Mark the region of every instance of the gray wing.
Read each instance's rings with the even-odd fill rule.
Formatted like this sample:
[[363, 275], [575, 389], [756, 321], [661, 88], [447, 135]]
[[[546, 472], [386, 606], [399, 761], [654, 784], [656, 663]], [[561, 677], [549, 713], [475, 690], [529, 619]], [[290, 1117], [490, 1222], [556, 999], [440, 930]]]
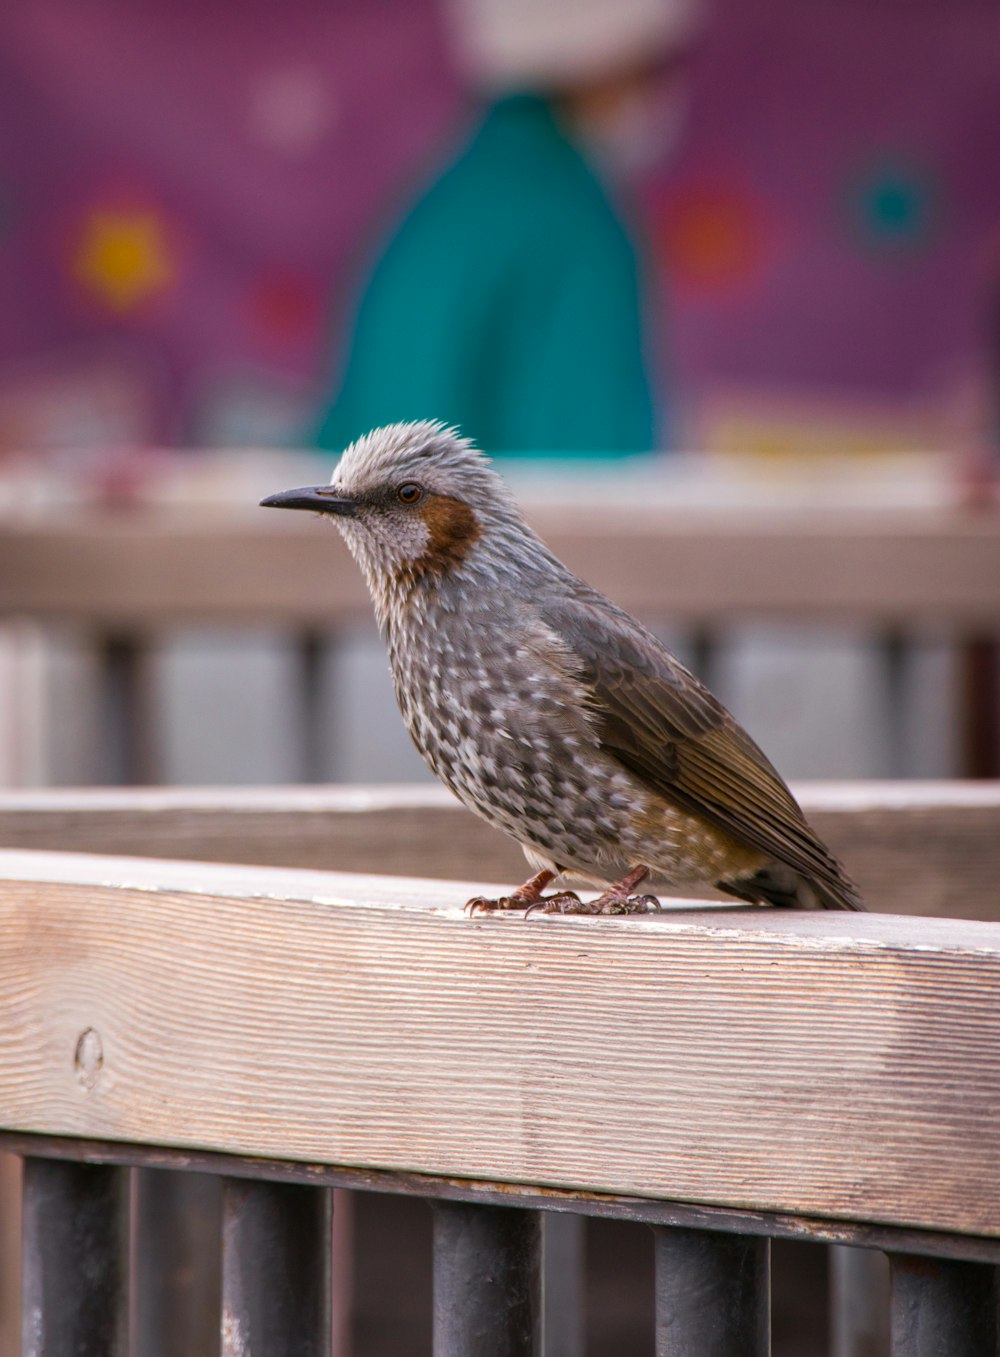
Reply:
[[542, 601], [540, 610], [546, 624], [558, 634], [579, 662], [578, 676], [591, 695], [594, 722], [602, 748], [664, 800], [701, 817], [812, 882], [828, 907], [864, 909], [854, 885], [808, 824], [792, 794], [765, 755], [715, 697], [667, 651], [651, 633], [603, 597], [586, 590], [577, 595]]

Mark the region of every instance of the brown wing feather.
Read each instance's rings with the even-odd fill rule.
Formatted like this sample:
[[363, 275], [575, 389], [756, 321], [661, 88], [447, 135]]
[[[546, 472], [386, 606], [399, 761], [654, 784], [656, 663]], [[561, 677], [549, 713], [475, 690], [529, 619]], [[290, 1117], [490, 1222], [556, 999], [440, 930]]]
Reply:
[[561, 597], [543, 605], [543, 618], [565, 641], [580, 662], [579, 678], [592, 692], [594, 718], [602, 746], [630, 772], [667, 801], [695, 813], [805, 877], [838, 907], [863, 908], [855, 887], [807, 823], [795, 799], [769, 760], [714, 696], [668, 652], [656, 638], [614, 605], [588, 590], [574, 598]]

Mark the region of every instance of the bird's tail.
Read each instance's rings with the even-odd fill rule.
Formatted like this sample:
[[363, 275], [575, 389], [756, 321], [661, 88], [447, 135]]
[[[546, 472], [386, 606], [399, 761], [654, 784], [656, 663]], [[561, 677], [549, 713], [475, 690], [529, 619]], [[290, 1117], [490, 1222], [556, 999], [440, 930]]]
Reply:
[[805, 877], [783, 864], [772, 864], [760, 869], [751, 876], [717, 882], [718, 887], [729, 894], [753, 903], [761, 903], [778, 907], [804, 909], [836, 909], [862, 911], [867, 910], [854, 883], [841, 871], [829, 878]]

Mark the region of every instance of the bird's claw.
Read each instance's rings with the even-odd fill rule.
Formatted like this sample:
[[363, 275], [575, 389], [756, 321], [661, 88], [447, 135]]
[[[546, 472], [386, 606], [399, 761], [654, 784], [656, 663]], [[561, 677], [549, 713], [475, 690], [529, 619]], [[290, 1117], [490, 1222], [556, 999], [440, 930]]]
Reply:
[[519, 892], [515, 891], [509, 895], [496, 898], [481, 896], [472, 897], [465, 905], [465, 912], [471, 916], [479, 912], [490, 913], [525, 910], [535, 902], [529, 897], [522, 896]]
[[651, 895], [637, 895], [629, 896], [606, 894], [593, 900], [584, 901], [570, 891], [561, 896], [551, 897], [531, 907], [528, 913], [536, 909], [543, 913], [591, 915], [627, 915], [643, 913], [660, 912], [662, 907], [658, 899]]
[[545, 897], [531, 904], [525, 911], [526, 918], [534, 912], [554, 914], [578, 912], [583, 903], [578, 895], [571, 891], [564, 891]]
[[467, 914], [472, 916], [479, 912], [486, 913], [494, 913], [508, 911], [524, 911], [526, 917], [536, 910], [544, 912], [572, 912], [574, 904], [578, 909], [582, 902], [574, 892], [568, 891], [537, 899], [533, 899], [515, 890], [510, 895], [492, 899], [482, 896], [476, 896], [467, 901], [464, 909]]
[[502, 907], [500, 900], [494, 899], [492, 900], [483, 896], [476, 896], [469, 899], [464, 906], [464, 912], [471, 917], [475, 915], [478, 911], [487, 912], [494, 911]]
[[626, 895], [610, 891], [592, 900], [583, 900], [574, 891], [564, 891], [532, 900], [516, 890], [509, 895], [493, 899], [482, 896], [473, 897], [465, 904], [465, 912], [471, 916], [477, 913], [497, 913], [507, 911], [524, 911], [525, 919], [534, 913], [566, 915], [628, 915], [644, 913], [661, 912], [662, 906], [658, 898], [652, 895]]
[[620, 914], [624, 915], [644, 913], [662, 912], [662, 905], [658, 898], [649, 894], [645, 894], [613, 899], [609, 902], [607, 909], [602, 911], [611, 914]]

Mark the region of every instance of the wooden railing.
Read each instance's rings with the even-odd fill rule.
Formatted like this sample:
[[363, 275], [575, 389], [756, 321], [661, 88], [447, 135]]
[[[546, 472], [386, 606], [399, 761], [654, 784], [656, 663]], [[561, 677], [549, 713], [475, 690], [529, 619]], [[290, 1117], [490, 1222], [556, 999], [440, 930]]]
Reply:
[[[716, 1357], [767, 1352], [769, 1240], [804, 1239], [889, 1253], [893, 1356], [994, 1354], [1000, 1257], [1000, 924], [958, 919], [784, 913], [692, 902], [641, 919], [466, 918], [467, 882], [10, 850], [0, 853], [0, 980], [5, 998], [0, 1036], [0, 1144], [24, 1158], [22, 1351], [41, 1357], [78, 1351], [124, 1354], [154, 1291], [172, 1332], [150, 1351], [185, 1352], [176, 1336], [204, 1276], [154, 1267], [163, 1183], [223, 1180], [217, 1325], [224, 1354], [322, 1354], [345, 1297], [331, 1293], [330, 1187], [426, 1198], [434, 1209], [434, 1353], [520, 1354], [573, 1352], [557, 1341], [574, 1327], [541, 1277], [544, 1224], [567, 1214], [645, 1223], [656, 1233], [656, 1352]], [[358, 793], [337, 807], [294, 791], [278, 809], [164, 793], [158, 806], [82, 797], [75, 820], [68, 793], [0, 807], [5, 843], [117, 838], [195, 850], [252, 842], [258, 856], [330, 837], [333, 857], [352, 851], [398, 869], [418, 839], [442, 876], [477, 857], [471, 819], [424, 795]], [[963, 913], [997, 919], [998, 788], [880, 789], [814, 793], [814, 814], [857, 846], [891, 844], [895, 865], [872, 904], [887, 911], [926, 906], [915, 885], [938, 871], [959, 880], [973, 843], [979, 854]]]
[[[439, 786], [304, 786], [277, 788], [50, 789], [0, 792], [0, 846], [362, 872], [376, 864], [381, 872], [396, 875], [516, 882], [525, 874], [524, 856], [514, 842], [467, 811]], [[811, 822], [850, 869], [874, 911], [1000, 921], [1000, 781], [902, 782], [798, 783], [793, 787]]]
[[[955, 508], [873, 509], [727, 507], [718, 509], [672, 505], [654, 497], [608, 498], [595, 491], [589, 500], [560, 507], [550, 501], [527, 507], [530, 519], [561, 559], [630, 610], [697, 622], [794, 617], [885, 624], [900, 628], [934, 623], [965, 628], [997, 626], [1000, 564], [1000, 514]], [[144, 508], [51, 510], [39, 518], [0, 520], [0, 613], [141, 629], [184, 622], [285, 622], [306, 628], [327, 626], [346, 616], [368, 615], [369, 601], [355, 564], [316, 523], [295, 516], [258, 513], [255, 507], [200, 509], [195, 505], [179, 510]]]
[[[653, 623], [672, 622], [690, 630], [695, 668], [711, 682], [714, 641], [730, 626], [746, 620], [845, 624], [880, 639], [889, 697], [886, 721], [897, 724], [889, 748], [903, 752], [907, 647], [931, 633], [964, 646], [968, 664], [954, 694], [964, 735], [956, 769], [981, 776], [996, 773], [997, 705], [992, 645], [1000, 629], [1000, 513], [951, 507], [902, 509], [733, 506], [715, 509], [667, 503], [662, 495], [614, 494], [605, 489], [568, 506], [547, 501], [528, 506], [530, 519], [567, 563], [626, 607]], [[103, 766], [92, 780], [137, 782], [162, 781], [163, 758], [150, 698], [148, 655], [152, 643], [179, 626], [195, 623], [226, 627], [264, 624], [285, 627], [299, 649], [299, 692], [288, 697], [300, 721], [301, 777], [314, 780], [321, 639], [371, 613], [362, 581], [347, 553], [320, 526], [297, 515], [263, 514], [249, 504], [242, 509], [158, 508], [48, 510], [43, 517], [0, 519], [0, 616], [71, 629], [92, 638], [104, 679]], [[253, 500], [243, 486], [239, 503]]]

